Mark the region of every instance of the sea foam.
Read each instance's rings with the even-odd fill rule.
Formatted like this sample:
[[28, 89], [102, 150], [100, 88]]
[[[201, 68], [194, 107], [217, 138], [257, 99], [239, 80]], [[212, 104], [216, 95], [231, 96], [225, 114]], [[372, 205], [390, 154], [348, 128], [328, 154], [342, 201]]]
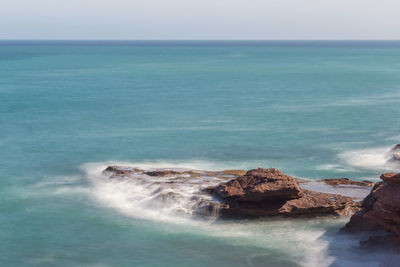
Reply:
[[388, 171], [400, 171], [400, 165], [398, 162], [394, 162], [390, 160], [391, 156], [389, 152], [392, 147], [378, 147], [376, 148], [369, 148], [365, 149], [351, 150], [343, 152], [338, 155], [339, 160], [340, 160], [347, 165], [354, 168], [358, 168], [366, 170], [371, 170], [383, 172]]

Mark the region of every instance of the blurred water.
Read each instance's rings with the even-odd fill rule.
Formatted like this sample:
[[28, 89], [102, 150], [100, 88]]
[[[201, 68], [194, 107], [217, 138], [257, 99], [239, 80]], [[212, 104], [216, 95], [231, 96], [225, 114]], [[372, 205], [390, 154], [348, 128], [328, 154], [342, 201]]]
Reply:
[[[126, 214], [96, 197], [98, 193], [82, 167], [91, 162], [99, 163], [127, 161], [142, 164], [213, 169], [276, 167], [291, 175], [308, 178], [347, 177], [357, 179], [376, 179], [382, 171], [398, 169], [385, 163], [385, 153], [393, 145], [400, 142], [400, 121], [398, 109], [400, 101], [400, 42], [125, 42], [108, 43], [104, 42], [0, 42], [0, 49], [0, 260], [4, 265], [69, 266], [214, 266], [295, 266], [299, 264], [313, 266], [357, 264], [361, 252], [349, 250], [354, 242], [334, 233], [346, 220], [303, 221], [279, 223], [271, 222], [242, 222], [223, 225], [178, 225], [152, 220], [139, 219], [132, 214]], [[375, 267], [374, 255], [368, 263]], [[341, 241], [349, 246], [338, 246]]]

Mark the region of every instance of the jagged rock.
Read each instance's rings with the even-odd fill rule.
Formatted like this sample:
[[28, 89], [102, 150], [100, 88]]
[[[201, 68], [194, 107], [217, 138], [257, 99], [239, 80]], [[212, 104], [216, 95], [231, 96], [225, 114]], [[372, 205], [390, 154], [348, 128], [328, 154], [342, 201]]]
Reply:
[[313, 217], [330, 215], [339, 216], [343, 215], [347, 216], [352, 214], [360, 208], [360, 203], [355, 201], [351, 198], [338, 195], [310, 191], [305, 189], [301, 198], [286, 200], [275, 200], [251, 201], [239, 201], [234, 199], [227, 201], [226, 205], [220, 209], [221, 216], [226, 217], [254, 218], [258, 217], [275, 216], [287, 216], [291, 217], [306, 216]]
[[362, 202], [361, 209], [354, 214], [350, 219], [350, 220], [341, 230], [341, 231], [350, 233], [354, 233], [366, 231], [375, 231], [383, 229], [382, 226], [375, 222], [365, 218], [366, 213], [373, 209], [373, 206], [377, 199], [375, 196], [376, 191], [383, 186], [383, 182], [377, 182], [372, 189], [369, 195], [366, 196]]
[[349, 185], [366, 186], [370, 186], [370, 187], [374, 186], [374, 182], [368, 181], [367, 180], [359, 181], [351, 180], [347, 178], [331, 178], [327, 179], [322, 179], [317, 181], [322, 182], [332, 186]]
[[374, 204], [372, 209], [364, 215], [365, 218], [375, 222], [381, 225], [387, 230], [394, 232], [396, 234], [396, 238], [400, 243], [400, 183], [395, 184], [394, 181], [396, 180], [388, 180], [392, 183], [385, 184], [378, 189], [374, 194], [376, 200]]
[[302, 192], [295, 178], [286, 175], [274, 168], [265, 169], [259, 168], [247, 172], [246, 174], [237, 178], [221, 184], [216, 187], [208, 189], [209, 193], [211, 190], [213, 194], [223, 199], [235, 199], [241, 201], [250, 201], [273, 200], [286, 200], [302, 197]]
[[361, 211], [353, 216], [348, 224], [346, 225], [344, 230], [356, 230], [364, 228], [364, 223], [368, 223], [375, 224], [395, 234], [395, 238], [399, 243], [400, 241], [400, 174], [390, 173], [386, 173], [381, 175], [382, 182], [376, 184], [369, 195], [364, 199]]
[[118, 166], [109, 166], [102, 172], [112, 177], [113, 176], [128, 176], [136, 172], [142, 172], [142, 170], [135, 168], [126, 168]]
[[380, 176], [380, 179], [387, 183], [391, 185], [395, 185], [400, 183], [400, 173], [385, 173]]
[[205, 188], [204, 192], [214, 195], [222, 201], [225, 205], [220, 207], [220, 215], [223, 217], [233, 217], [248, 218], [270, 216], [302, 216], [345, 215], [350, 215], [359, 210], [361, 203], [355, 202], [352, 198], [339, 195], [319, 192], [315, 192], [308, 190], [302, 190], [294, 177], [288, 176], [278, 170], [273, 168], [267, 169], [257, 168], [259, 169], [249, 171], [243, 176], [238, 177], [228, 182], [222, 183], [217, 186]]

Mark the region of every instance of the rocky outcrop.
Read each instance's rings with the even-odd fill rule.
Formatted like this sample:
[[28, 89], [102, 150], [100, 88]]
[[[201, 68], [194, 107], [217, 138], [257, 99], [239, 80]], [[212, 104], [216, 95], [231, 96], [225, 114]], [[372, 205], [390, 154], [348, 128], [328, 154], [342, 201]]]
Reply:
[[350, 221], [343, 230], [353, 232], [367, 230], [373, 230], [383, 228], [395, 234], [395, 238], [400, 242], [400, 174], [392, 173], [386, 173], [381, 175], [382, 182], [376, 184], [369, 195], [364, 199], [361, 210], [353, 216], [351, 217]]
[[353, 214], [357, 209], [358, 211], [360, 205], [349, 197], [339, 196], [341, 195], [323, 193], [304, 190], [302, 198], [286, 200], [266, 200], [253, 202], [251, 201], [244, 201], [230, 200], [226, 201], [224, 206], [221, 207], [219, 212], [222, 217], [251, 218], [275, 216], [279, 216], [296, 217], [301, 216], [312, 217], [332, 215], [334, 216], [349, 215]]
[[220, 208], [219, 214], [224, 217], [232, 217], [249, 218], [269, 216], [304, 216], [345, 215], [350, 215], [359, 209], [361, 204], [355, 201], [351, 198], [335, 194], [331, 194], [306, 190], [302, 190], [295, 178], [287, 175], [274, 168], [266, 169], [258, 168], [260, 169], [250, 170], [244, 175], [237, 178], [214, 187], [209, 187], [205, 191], [213, 195], [224, 204]]
[[133, 173], [140, 172], [144, 172], [141, 170], [136, 168], [132, 168], [116, 166], [108, 166], [103, 172], [103, 174], [105, 174], [111, 177], [113, 177], [122, 176], [120, 177], [132, 175]]
[[400, 161], [400, 144], [398, 144], [392, 148], [389, 152], [390, 160], [393, 161]]
[[372, 210], [373, 206], [376, 201], [375, 192], [383, 186], [383, 182], [377, 182], [371, 190], [370, 194], [365, 197], [361, 205], [361, 209], [354, 214], [350, 219], [350, 220], [341, 230], [341, 231], [350, 233], [354, 233], [366, 231], [375, 231], [383, 229], [379, 224], [375, 222], [365, 218], [365, 214]]
[[380, 179], [387, 183], [387, 184], [395, 186], [395, 185], [400, 184], [400, 173], [385, 173], [380, 176]]
[[247, 171], [237, 169], [218, 171], [208, 171], [186, 170], [178, 171], [167, 169], [144, 170], [137, 168], [118, 166], [112, 165], [114, 166], [109, 166], [102, 172], [111, 178], [124, 177], [129, 177], [135, 174], [141, 174], [154, 177], [170, 177], [175, 176], [184, 177], [182, 176], [191, 177], [198, 177], [207, 175], [224, 179], [229, 179], [244, 175]]
[[251, 201], [274, 200], [284, 200], [300, 198], [303, 194], [295, 178], [289, 176], [284, 174], [278, 170], [273, 168], [267, 169], [257, 168], [259, 169], [250, 170], [244, 175], [225, 183], [222, 183], [214, 189], [214, 195], [224, 199], [234, 199], [240, 201]]
[[[248, 171], [238, 170], [216, 171], [181, 170], [162, 169], [144, 170], [138, 168], [114, 166], [109, 166], [103, 172], [108, 178], [119, 180], [129, 179], [147, 188], [152, 188], [152, 192], [147, 196], [147, 203], [150, 199], [154, 207], [170, 207], [178, 212], [182, 212], [201, 217], [242, 218], [254, 218], [270, 216], [307, 216], [311, 217], [331, 215], [337, 216], [344, 215], [351, 215], [360, 208], [361, 202], [355, 202], [353, 198], [327, 192], [314, 192], [312, 187], [307, 190], [299, 186], [299, 182], [310, 183], [305, 180], [289, 176], [274, 168], [265, 169], [261, 168]], [[354, 181], [346, 179], [335, 179], [328, 182], [335, 185], [344, 183], [352, 185]]]

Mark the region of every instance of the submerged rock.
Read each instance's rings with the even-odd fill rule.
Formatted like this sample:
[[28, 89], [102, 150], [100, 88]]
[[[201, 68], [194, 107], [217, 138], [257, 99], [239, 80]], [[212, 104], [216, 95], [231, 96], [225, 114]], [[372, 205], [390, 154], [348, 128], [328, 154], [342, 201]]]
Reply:
[[[375, 230], [381, 228], [394, 233], [396, 240], [400, 242], [400, 174], [390, 173], [386, 173], [381, 175], [382, 182], [376, 184], [369, 195], [364, 199], [361, 211], [352, 216], [349, 223], [345, 226], [343, 230], [353, 232], [367, 230]], [[366, 227], [367, 226], [372, 226], [372, 228]]]
[[143, 172], [143, 170], [135, 168], [122, 167], [118, 166], [108, 166], [103, 172], [103, 174], [109, 175], [110, 177], [123, 176], [128, 176], [134, 173], [139, 172]]
[[187, 170], [182, 170], [178, 171], [169, 169], [164, 169], [144, 170], [137, 168], [128, 167], [122, 166], [117, 166], [113, 165], [106, 168], [102, 173], [111, 177], [119, 177], [130, 176], [133, 174], [142, 174], [153, 177], [173, 177], [171, 176], [181, 177], [185, 176], [190, 177], [211, 176], [224, 179], [231, 179], [245, 174], [247, 171], [236, 169], [220, 171], [209, 171]]
[[[360, 248], [363, 249], [372, 249], [375, 251], [379, 250], [388, 251], [392, 251], [394, 250], [392, 249], [397, 247], [395, 239], [393, 233], [382, 233], [382, 232], [377, 235], [373, 235], [368, 237], [368, 238], [361, 240], [360, 241]], [[391, 264], [383, 265], [379, 265], [382, 266], [399, 266], [397, 265], [392, 263]], [[396, 250], [393, 251], [396, 252]]]
[[349, 185], [366, 186], [370, 186], [370, 187], [374, 186], [374, 182], [368, 181], [367, 180], [359, 181], [351, 180], [347, 178], [331, 178], [327, 179], [318, 180], [319, 182], [323, 182], [327, 184], [332, 186]]
[[161, 171], [150, 171], [142, 172], [145, 174], [149, 176], [165, 176], [178, 175], [182, 173], [180, 172], [169, 170], [163, 170]]

